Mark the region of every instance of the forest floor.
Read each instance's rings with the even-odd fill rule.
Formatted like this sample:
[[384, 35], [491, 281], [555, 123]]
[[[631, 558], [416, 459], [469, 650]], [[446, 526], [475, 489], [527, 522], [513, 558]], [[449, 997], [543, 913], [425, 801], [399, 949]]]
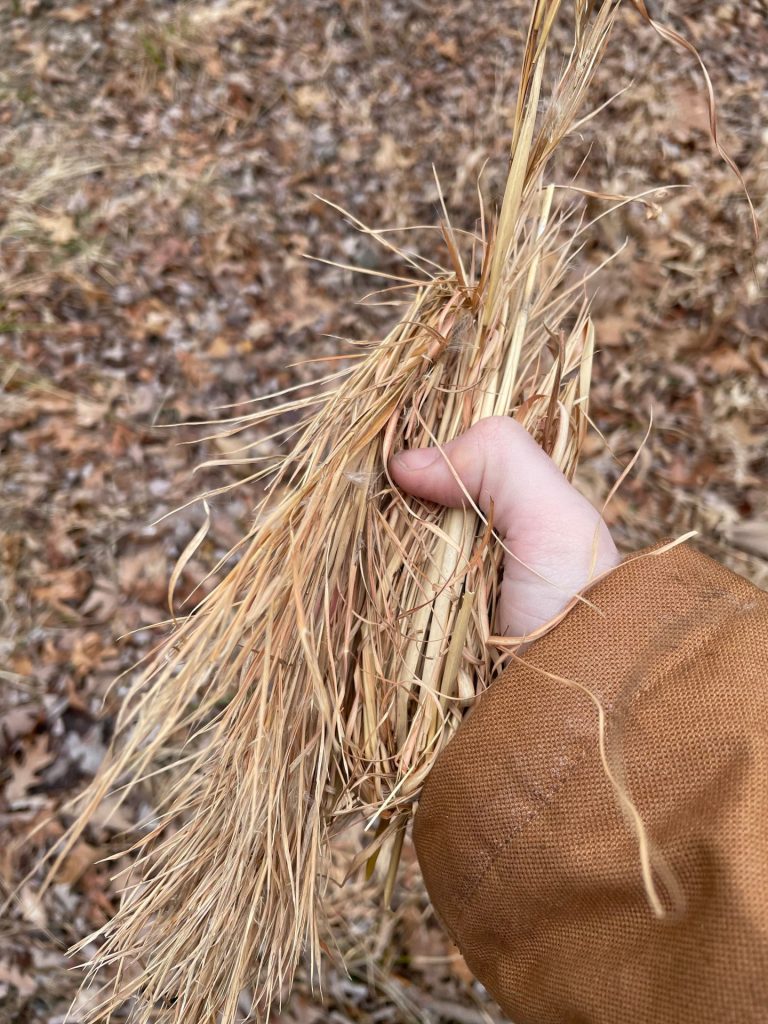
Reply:
[[[192, 476], [195, 464], [229, 454], [226, 441], [180, 445], [201, 433], [171, 424], [221, 417], [220, 407], [314, 378], [320, 360], [344, 350], [340, 338], [377, 337], [396, 312], [361, 300], [370, 279], [304, 258], [304, 254], [387, 273], [398, 261], [316, 196], [338, 204], [372, 227], [434, 226], [439, 219], [434, 164], [454, 223], [471, 228], [478, 217], [477, 175], [492, 206], [501, 193], [527, 1], [347, 0], [229, 0], [212, 2], [8, 0], [0, 13], [0, 548], [0, 898], [22, 886], [0, 920], [0, 1022], [62, 1023], [79, 984], [64, 950], [104, 922], [116, 903], [115, 887], [101, 858], [143, 810], [129, 801], [73, 849], [43, 899], [26, 873], [62, 830], [64, 806], [94, 772], [105, 750], [120, 695], [108, 685], [153, 645], [172, 567], [203, 521], [199, 503], [157, 522], [206, 488], [234, 482], [240, 469], [219, 465]], [[768, 586], [768, 309], [764, 292], [768, 245], [755, 242], [742, 186], [712, 149], [702, 75], [694, 60], [655, 36], [626, 5], [590, 100], [594, 108], [618, 92], [612, 104], [564, 144], [552, 176], [596, 191], [633, 193], [664, 185], [654, 219], [635, 202], [596, 224], [581, 259], [594, 264], [621, 250], [595, 281], [593, 304], [598, 341], [591, 414], [598, 430], [589, 438], [578, 482], [598, 502], [640, 447], [639, 462], [606, 512], [623, 551], [696, 529], [698, 545], [761, 585]], [[334, 912], [345, 919], [348, 972], [329, 966], [322, 992], [311, 993], [304, 974], [275, 1022], [488, 1022], [502, 1019], [440, 929], [425, 898], [412, 851], [408, 849], [392, 915], [361, 895], [337, 899]], [[658, 0], [656, 14], [697, 45], [713, 79], [724, 144], [739, 166], [765, 228], [768, 190], [768, 14], [763, 0], [701, 4], [699, 0]], [[211, 532], [183, 573], [179, 590], [189, 592], [248, 527], [255, 495], [247, 485], [216, 500]], [[408, 238], [426, 256], [440, 258], [440, 234], [425, 227]], [[81, 1020], [86, 1000], [81, 996], [70, 1020]]]

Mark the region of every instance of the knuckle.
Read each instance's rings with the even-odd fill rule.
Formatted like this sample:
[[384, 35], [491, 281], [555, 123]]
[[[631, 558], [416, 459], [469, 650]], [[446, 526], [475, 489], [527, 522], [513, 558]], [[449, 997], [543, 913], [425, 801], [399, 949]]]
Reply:
[[480, 444], [493, 446], [508, 444], [517, 437], [520, 427], [512, 418], [507, 416], [495, 415], [481, 420], [473, 426], [472, 430]]

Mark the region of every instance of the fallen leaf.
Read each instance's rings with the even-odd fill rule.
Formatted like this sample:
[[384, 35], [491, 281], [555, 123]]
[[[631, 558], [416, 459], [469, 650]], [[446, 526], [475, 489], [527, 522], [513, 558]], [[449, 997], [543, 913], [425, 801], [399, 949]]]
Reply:
[[409, 159], [403, 154], [394, 137], [389, 133], [384, 133], [381, 137], [378, 149], [374, 158], [374, 167], [379, 171], [390, 171], [405, 168], [410, 165]]
[[79, 609], [80, 613], [94, 623], [107, 622], [112, 618], [117, 609], [120, 599], [120, 595], [114, 583], [106, 578], [96, 580], [93, 587]]
[[38, 221], [43, 228], [54, 243], [64, 245], [73, 240], [77, 235], [75, 224], [73, 218], [65, 214], [50, 216], [38, 216]]
[[33, 977], [28, 974], [23, 973], [16, 967], [5, 961], [0, 961], [0, 1000], [4, 1000], [8, 996], [11, 989], [15, 989], [21, 998], [27, 998], [35, 993], [37, 985]]
[[116, 652], [116, 648], [106, 646], [101, 636], [95, 632], [88, 632], [76, 639], [70, 659], [78, 680], [82, 678], [100, 666], [107, 657], [113, 656]]
[[327, 101], [327, 92], [325, 88], [309, 84], [300, 86], [293, 91], [293, 99], [301, 117], [307, 117], [317, 113], [321, 110]]
[[40, 719], [40, 709], [32, 704], [26, 704], [13, 707], [5, 711], [0, 718], [0, 751], [6, 749], [16, 741], [28, 735]]
[[10, 762], [11, 776], [5, 787], [5, 798], [11, 806], [26, 800], [29, 790], [39, 782], [38, 774], [53, 761], [53, 755], [48, 748], [48, 734], [40, 734], [24, 745], [24, 753], [21, 761], [17, 763], [13, 758]]
[[439, 43], [436, 47], [437, 52], [442, 56], [458, 64], [461, 59], [461, 52], [457, 41], [454, 37]]
[[740, 373], [748, 373], [751, 368], [748, 360], [736, 349], [728, 345], [721, 345], [705, 357], [705, 363], [712, 367], [716, 373], [725, 376]]
[[25, 920], [42, 930], [47, 929], [47, 915], [40, 895], [29, 885], [23, 885], [17, 896], [18, 905]]
[[56, 874], [56, 882], [72, 885], [76, 883], [83, 875], [103, 854], [99, 849], [84, 841], [80, 841], [73, 848], [64, 860]]
[[77, 621], [79, 617], [74, 608], [70, 606], [69, 602], [77, 603], [83, 599], [87, 590], [89, 580], [87, 571], [74, 567], [55, 572], [51, 572], [42, 577], [44, 581], [42, 585], [32, 588], [32, 594], [36, 600], [52, 608], [69, 621]]
[[83, 3], [64, 7], [59, 10], [52, 13], [50, 17], [71, 23], [77, 23], [91, 16], [93, 12], [93, 5], [89, 3]]

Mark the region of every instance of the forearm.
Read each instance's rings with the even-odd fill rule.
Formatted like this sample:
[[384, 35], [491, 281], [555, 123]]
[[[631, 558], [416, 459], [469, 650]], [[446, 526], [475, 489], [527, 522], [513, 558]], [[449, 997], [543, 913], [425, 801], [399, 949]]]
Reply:
[[[768, 597], [716, 564], [683, 546], [627, 562], [588, 592], [588, 598], [504, 674], [479, 703], [437, 763], [424, 790], [415, 828], [417, 849], [433, 902], [475, 972], [517, 1024], [552, 1024], [576, 1020], [593, 1024], [683, 1024], [696, 1019], [740, 1023], [768, 1016], [768, 709]], [[642, 875], [638, 833], [620, 808], [618, 788], [638, 812], [646, 838], [657, 848], [671, 875], [654, 870], [652, 888], [668, 912], [663, 918], [653, 914]], [[602, 758], [597, 702], [605, 712]]]

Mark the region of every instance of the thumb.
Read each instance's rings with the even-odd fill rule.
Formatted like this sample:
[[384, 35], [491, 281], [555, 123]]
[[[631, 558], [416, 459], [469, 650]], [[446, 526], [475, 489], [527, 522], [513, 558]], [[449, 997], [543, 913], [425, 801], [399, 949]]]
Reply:
[[493, 525], [507, 550], [496, 629], [518, 637], [534, 631], [554, 617], [593, 577], [617, 564], [620, 559], [606, 526], [596, 509], [574, 488], [523, 427], [509, 417], [493, 417], [481, 421], [442, 448], [406, 449], [392, 458], [389, 469], [394, 482], [411, 495], [454, 508], [475, 503], [487, 517], [493, 506]]

